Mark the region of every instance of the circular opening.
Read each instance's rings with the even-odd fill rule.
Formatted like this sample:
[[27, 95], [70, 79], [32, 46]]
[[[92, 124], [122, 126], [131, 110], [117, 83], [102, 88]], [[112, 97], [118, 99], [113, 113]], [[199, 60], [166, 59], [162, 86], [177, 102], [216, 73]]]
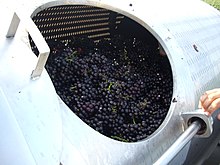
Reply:
[[[102, 134], [113, 139], [126, 142], [135, 142], [146, 138], [154, 132], [161, 124], [167, 115], [170, 105], [173, 89], [173, 82], [172, 73], [169, 61], [166, 55], [160, 55], [159, 43], [150, 32], [136, 22], [125, 16], [109, 10], [85, 5], [69, 5], [67, 6], [58, 6], [46, 8], [35, 15], [33, 20], [40, 30], [47, 42], [51, 50], [49, 58], [46, 65], [46, 69], [49, 74], [57, 92], [60, 97], [75, 114], [91, 127]], [[39, 53], [30, 37], [30, 42], [32, 46], [32, 50], [37, 54]]]
[[207, 126], [204, 120], [199, 117], [193, 117], [189, 119], [187, 125], [188, 123], [188, 127], [190, 125], [195, 121], [199, 121], [201, 123], [201, 127], [197, 133], [197, 135], [201, 135], [205, 133], [207, 129]]

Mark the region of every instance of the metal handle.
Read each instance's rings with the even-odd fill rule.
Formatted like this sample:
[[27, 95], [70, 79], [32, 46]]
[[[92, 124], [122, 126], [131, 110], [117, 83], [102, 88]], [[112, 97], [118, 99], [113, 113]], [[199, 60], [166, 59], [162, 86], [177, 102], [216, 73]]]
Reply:
[[181, 113], [181, 117], [183, 118], [185, 122], [185, 126], [186, 130], [182, 134], [171, 146], [154, 164], [155, 165], [167, 165], [183, 148], [193, 137], [199, 137], [204, 138], [209, 137], [212, 133], [213, 127], [212, 129], [213, 121], [212, 116], [209, 116], [204, 112], [200, 110], [195, 110], [197, 111], [187, 112]]
[[40, 77], [42, 73], [48, 57], [50, 52], [49, 46], [47, 44], [37, 27], [34, 23], [30, 17], [26, 17], [21, 14], [22, 13], [17, 14], [15, 11], [10, 25], [6, 36], [7, 38], [12, 37], [14, 37], [17, 30], [19, 24], [21, 19], [24, 22], [26, 30], [31, 36], [37, 47], [39, 52], [37, 65], [36, 66], [31, 75], [32, 80], [33, 79], [36, 79]]
[[201, 123], [198, 121], [194, 121], [185, 131], [171, 146], [155, 163], [152, 165], [167, 165], [180, 151], [197, 133], [200, 129], [201, 127]]

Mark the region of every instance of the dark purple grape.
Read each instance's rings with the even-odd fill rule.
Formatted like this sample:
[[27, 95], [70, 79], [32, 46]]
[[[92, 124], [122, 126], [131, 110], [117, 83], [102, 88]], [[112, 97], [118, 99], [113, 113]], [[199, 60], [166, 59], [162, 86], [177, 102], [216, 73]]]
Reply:
[[150, 135], [160, 126], [167, 114], [171, 101], [173, 86], [171, 69], [167, 57], [159, 57], [157, 48], [145, 43], [137, 38], [126, 38], [120, 35], [112, 36], [111, 40], [107, 40], [103, 39], [96, 43], [85, 37], [77, 38], [76, 36], [69, 41], [49, 41], [49, 45], [51, 49], [50, 57], [46, 65], [47, 70], [58, 94], [61, 98], [74, 113], [86, 123], [97, 131], [109, 137], [120, 141], [131, 142], [142, 140]]

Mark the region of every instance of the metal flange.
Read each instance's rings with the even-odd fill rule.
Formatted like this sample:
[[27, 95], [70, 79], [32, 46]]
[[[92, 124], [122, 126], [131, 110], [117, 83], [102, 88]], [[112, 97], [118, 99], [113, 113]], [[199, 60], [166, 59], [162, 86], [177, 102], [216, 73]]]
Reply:
[[182, 117], [184, 121], [184, 126], [186, 130], [193, 122], [198, 120], [201, 124], [201, 128], [200, 129], [195, 136], [196, 137], [205, 138], [209, 137], [212, 133], [213, 129], [213, 119], [211, 115], [209, 115], [205, 112], [200, 109], [195, 110], [197, 111], [187, 112], [183, 112], [181, 113], [181, 117]]

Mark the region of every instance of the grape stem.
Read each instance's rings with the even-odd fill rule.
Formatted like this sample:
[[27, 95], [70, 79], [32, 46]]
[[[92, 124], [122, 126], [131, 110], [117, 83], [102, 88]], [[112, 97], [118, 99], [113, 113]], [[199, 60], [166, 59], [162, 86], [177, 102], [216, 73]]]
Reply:
[[125, 139], [118, 136], [111, 136], [112, 139], [113, 137], [113, 139], [125, 142], [129, 142], [129, 141]]
[[115, 82], [110, 82], [109, 86], [108, 86], [107, 90], [110, 91], [112, 86], [114, 83]]
[[136, 124], [135, 118], [136, 117], [132, 116], [133, 124]]

